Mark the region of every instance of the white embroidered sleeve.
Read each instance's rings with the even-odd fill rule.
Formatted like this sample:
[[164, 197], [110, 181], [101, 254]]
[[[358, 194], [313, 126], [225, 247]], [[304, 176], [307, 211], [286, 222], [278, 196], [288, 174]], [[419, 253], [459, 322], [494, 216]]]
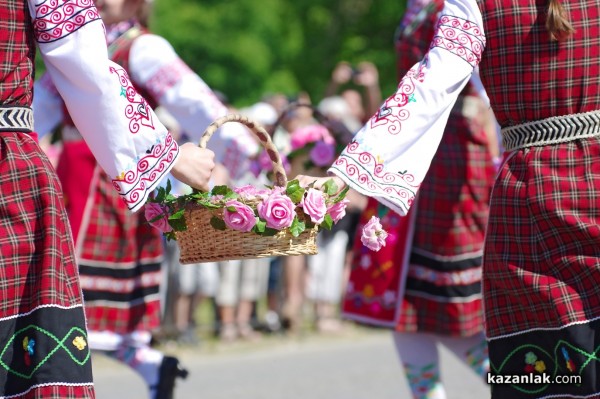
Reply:
[[76, 126], [85, 139], [98, 162], [112, 180], [115, 188], [130, 209], [137, 210], [144, 204], [148, 195], [171, 169], [179, 153], [177, 143], [158, 120], [153, 111], [133, 87], [126, 72], [108, 59], [104, 27], [92, 0], [28, 0], [36, 38], [47, 69]]
[[[136, 83], [143, 87], [164, 107], [174, 116], [184, 131], [197, 142], [208, 125], [218, 118], [227, 114], [228, 110], [217, 98], [214, 93], [203, 80], [186, 65], [175, 52], [172, 46], [162, 37], [150, 34], [138, 37], [132, 46], [129, 60], [131, 76]], [[258, 145], [246, 128], [236, 123], [228, 123], [219, 129], [212, 137], [207, 146], [215, 152], [217, 161], [225, 166], [234, 179], [240, 176], [249, 166], [249, 157], [258, 152]]]
[[48, 74], [45, 74], [34, 83], [34, 91], [35, 95], [33, 100], [34, 120], [34, 130], [40, 139], [48, 134], [62, 122], [64, 113], [63, 106], [63, 102], [50, 77]]
[[485, 44], [481, 15], [475, 0], [447, 0], [436, 29], [435, 36], [424, 59], [413, 67], [400, 82], [396, 93], [387, 99], [376, 114], [369, 120], [330, 168], [329, 172], [337, 175], [359, 192], [375, 198], [404, 216], [411, 205], [424, 178], [439, 144], [452, 107], [480, 60]]

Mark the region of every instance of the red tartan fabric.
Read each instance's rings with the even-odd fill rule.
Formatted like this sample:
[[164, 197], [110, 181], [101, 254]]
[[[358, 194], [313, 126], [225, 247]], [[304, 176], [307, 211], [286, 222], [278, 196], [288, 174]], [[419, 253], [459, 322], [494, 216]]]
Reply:
[[111, 181], [104, 173], [100, 173], [100, 177], [93, 192], [94, 200], [88, 205], [89, 219], [81, 231], [81, 246], [78, 257], [89, 330], [97, 331], [107, 330], [119, 333], [126, 333], [138, 330], [147, 331], [157, 328], [160, 322], [159, 288], [161, 275], [160, 267], [163, 253], [162, 238], [159, 231], [146, 222], [143, 209], [136, 213], [130, 212], [113, 187]]
[[[46, 304], [56, 304], [68, 307], [81, 303], [77, 269], [73, 257], [71, 237], [63, 205], [59, 182], [52, 167], [35, 142], [25, 134], [7, 133], [0, 133], [0, 252], [2, 261], [1, 278], [3, 285], [0, 304], [0, 319], [31, 311], [38, 306]], [[31, 272], [34, 276], [28, 277]]]
[[[443, 139], [411, 212], [415, 212], [413, 239], [408, 251], [428, 254], [420, 259], [447, 259], [469, 261], [470, 265], [464, 271], [449, 262], [437, 267], [405, 258], [406, 223], [410, 216], [403, 218], [371, 199], [362, 217], [358, 232], [372, 215], [379, 215], [384, 229], [390, 234], [386, 247], [376, 254], [363, 246], [358, 236], [355, 241], [355, 258], [351, 272], [349, 285], [343, 301], [343, 309], [345, 317], [371, 324], [384, 326], [407, 332], [427, 332], [456, 336], [471, 336], [483, 330], [483, 312], [480, 291], [481, 261], [488, 211], [488, 204], [495, 171], [487, 145], [488, 141], [478, 118], [466, 118], [461, 114], [464, 96], [450, 117]], [[439, 276], [434, 288], [424, 287], [422, 283], [427, 280], [415, 268]], [[401, 273], [407, 267], [406, 291], [402, 298]], [[458, 282], [450, 277], [467, 274], [472, 280]], [[475, 103], [483, 107], [482, 100], [471, 98]], [[440, 289], [433, 296], [429, 290]]]
[[[63, 206], [59, 182], [50, 163], [33, 139], [22, 133], [0, 133], [0, 257], [2, 265], [0, 272], [2, 287], [0, 291], [0, 335], [4, 338], [0, 344], [5, 351], [18, 350], [23, 338], [18, 331], [28, 326], [39, 326], [53, 324], [45, 315], [52, 313], [54, 318], [65, 309], [62, 323], [83, 333], [85, 329], [77, 267], [74, 261], [73, 250], [66, 212]], [[4, 368], [0, 369], [0, 396], [22, 392], [18, 397], [35, 398], [93, 398], [90, 362], [78, 365], [69, 361], [62, 365], [67, 372], [59, 376], [61, 383], [49, 376], [48, 367], [52, 367], [51, 359], [46, 363], [42, 363], [31, 379], [24, 381], [12, 374], [5, 375]], [[20, 369], [19, 358], [16, 352], [14, 357], [1, 359], [12, 369]], [[45, 347], [44, 334], [35, 335], [40, 352]], [[80, 386], [66, 386], [73, 381], [87, 381]], [[14, 338], [18, 349], [13, 349], [9, 338]], [[29, 328], [27, 335], [32, 336], [36, 333]], [[45, 330], [62, 338], [58, 332]]]
[[1, 99], [0, 104], [7, 104], [23, 106], [30, 106], [32, 101], [34, 60], [35, 54], [35, 44], [33, 36], [33, 31], [26, 0], [0, 0], [0, 59], [3, 65], [7, 65], [11, 68], [0, 68], [0, 87]]
[[552, 146], [538, 147], [516, 152], [503, 167], [493, 192], [485, 253], [484, 282], [487, 333], [491, 338], [535, 328], [553, 328], [600, 317], [600, 203], [597, 198], [600, 185], [600, 138], [591, 138]]
[[555, 116], [587, 112], [600, 109], [600, 2], [593, 0], [561, 0], [576, 31], [569, 39], [561, 43], [550, 41], [545, 26], [545, 11], [548, 2], [543, 0], [480, 0], [487, 42], [480, 66], [481, 75], [498, 121], [504, 127]]

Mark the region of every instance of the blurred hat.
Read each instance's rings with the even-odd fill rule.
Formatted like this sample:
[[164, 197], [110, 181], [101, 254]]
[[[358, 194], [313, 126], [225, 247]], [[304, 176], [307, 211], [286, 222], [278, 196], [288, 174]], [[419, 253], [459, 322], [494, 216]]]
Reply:
[[240, 109], [240, 113], [245, 116], [252, 120], [257, 122], [262, 125], [273, 125], [277, 120], [278, 116], [277, 112], [273, 106], [267, 103], [263, 102], [259, 102], [249, 107]]

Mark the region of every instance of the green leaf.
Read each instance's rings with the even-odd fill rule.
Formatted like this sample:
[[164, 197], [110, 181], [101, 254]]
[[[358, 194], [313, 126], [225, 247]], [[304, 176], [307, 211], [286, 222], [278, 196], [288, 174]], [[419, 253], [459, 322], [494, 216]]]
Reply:
[[211, 195], [214, 196], [219, 195], [226, 196], [232, 192], [232, 191], [228, 186], [224, 185], [218, 185], [220, 186], [215, 186], [211, 191]]
[[263, 233], [265, 231], [266, 227], [266, 222], [262, 220], [258, 219], [257, 223], [256, 224], [253, 229], [255, 229], [255, 232], [259, 233]]
[[199, 203], [197, 204], [204, 206], [205, 208], [212, 209], [218, 209], [222, 208], [222, 205], [215, 204], [207, 200], [202, 200], [197, 202]]
[[337, 203], [343, 200], [346, 196], [347, 192], [348, 192], [350, 187], [348, 186], [346, 186], [335, 198], [333, 201], [333, 203]]
[[164, 218], [166, 216], [163, 214], [161, 214], [157, 216], [148, 221], [148, 223], [153, 223], [160, 220]]
[[323, 221], [320, 225], [328, 230], [331, 230], [334, 223], [332, 218], [330, 215], [326, 215]]
[[233, 213], [237, 212], [237, 209], [233, 206], [229, 206], [225, 208], [230, 212], [234, 212]]
[[181, 219], [183, 218], [185, 213], [185, 209], [181, 209], [169, 216], [168, 220], [176, 220]]
[[164, 188], [163, 187], [159, 187], [155, 198], [152, 202], [162, 203], [164, 200], [166, 196], [166, 193]]
[[338, 192], [338, 188], [337, 185], [333, 179], [328, 179], [323, 186], [325, 189], [326, 194], [330, 195], [328, 196], [332, 196], [334, 195]]
[[261, 235], [266, 236], [274, 236], [279, 233], [279, 230], [274, 229], [270, 228], [267, 227]]
[[297, 217], [295, 217], [290, 227], [290, 231], [292, 235], [292, 236], [297, 237], [304, 231], [305, 231], [306, 227], [305, 223], [300, 221]]
[[217, 230], [223, 231], [226, 230], [226, 226], [225, 222], [221, 219], [215, 216], [214, 216], [210, 219], [210, 223], [213, 228]]
[[183, 231], [187, 230], [187, 227], [186, 222], [184, 218], [181, 218], [177, 219], [169, 219], [169, 224], [173, 229], [175, 231]]
[[298, 180], [296, 179], [295, 179], [287, 183], [286, 192], [287, 196], [291, 199], [294, 204], [298, 204], [302, 199], [303, 196], [305, 192], [305, 189], [301, 187]]
[[170, 180], [171, 179], [167, 179], [166, 190], [166, 194], [170, 194], [172, 187]]

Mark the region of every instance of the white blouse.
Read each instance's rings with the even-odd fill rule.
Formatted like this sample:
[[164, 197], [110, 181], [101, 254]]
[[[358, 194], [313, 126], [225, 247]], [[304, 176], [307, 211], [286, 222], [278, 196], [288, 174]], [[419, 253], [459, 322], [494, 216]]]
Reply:
[[[92, 0], [28, 0], [39, 49], [51, 79], [36, 82], [34, 97], [35, 130], [42, 135], [53, 128], [62, 118], [62, 99], [71, 117], [100, 165], [111, 179], [115, 188], [132, 211], [138, 210], [145, 202], [148, 195], [170, 171], [179, 154], [179, 146], [145, 101], [134, 89], [128, 73], [108, 58], [104, 26]], [[178, 120], [186, 132], [198, 139], [206, 127], [219, 116], [225, 115], [227, 111], [201, 79], [187, 68], [164, 39], [154, 35], [146, 35], [135, 40], [130, 56], [131, 77], [138, 84], [147, 88]], [[217, 160], [225, 164], [233, 174], [244, 169], [247, 155], [257, 151], [257, 144], [242, 125], [225, 125], [211, 140], [209, 147], [217, 152]]]
[[482, 26], [482, 17], [475, 0], [446, 0], [429, 50], [422, 61], [414, 66], [401, 81], [396, 92], [384, 102], [380, 109], [363, 127], [328, 171], [338, 176], [360, 193], [374, 198], [402, 215], [407, 213], [428, 170], [442, 137], [451, 110], [458, 96], [471, 77], [481, 58], [485, 45], [485, 38]]

